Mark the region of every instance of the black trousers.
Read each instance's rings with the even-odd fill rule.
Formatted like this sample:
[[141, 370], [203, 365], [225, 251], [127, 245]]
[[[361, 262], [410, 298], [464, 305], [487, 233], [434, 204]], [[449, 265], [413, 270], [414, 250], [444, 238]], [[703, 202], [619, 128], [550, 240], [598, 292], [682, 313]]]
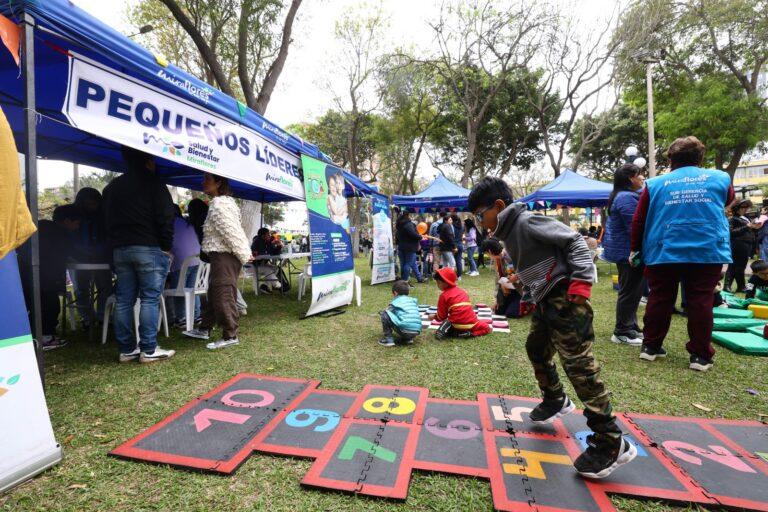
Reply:
[[55, 289], [47, 289], [43, 288], [41, 291], [41, 312], [42, 334], [45, 335], [55, 335], [60, 311], [60, 298], [59, 291]]
[[644, 283], [643, 278], [644, 270], [644, 266], [633, 267], [627, 262], [621, 262], [617, 264], [619, 275], [619, 286], [614, 334], [618, 336], [627, 336], [633, 334], [633, 331], [642, 332], [637, 323], [637, 311], [639, 303], [643, 293]]
[[730, 291], [731, 285], [735, 279], [738, 291], [745, 289], [745, 272], [746, 266], [752, 251], [752, 242], [744, 240], [732, 240], [731, 245], [733, 263], [729, 264], [726, 275], [725, 286], [726, 291]]

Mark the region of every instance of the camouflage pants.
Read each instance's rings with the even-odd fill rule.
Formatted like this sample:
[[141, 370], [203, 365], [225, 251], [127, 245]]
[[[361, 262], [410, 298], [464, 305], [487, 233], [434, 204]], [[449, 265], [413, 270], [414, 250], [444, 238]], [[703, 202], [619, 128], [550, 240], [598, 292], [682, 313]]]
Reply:
[[588, 426], [599, 436], [620, 437], [622, 432], [616, 424], [610, 402], [609, 394], [599, 377], [600, 367], [593, 355], [592, 348], [594, 340], [593, 323], [593, 311], [589, 303], [582, 305], [575, 304], [567, 300], [567, 284], [557, 285], [538, 305], [532, 316], [530, 331], [526, 343], [526, 350], [540, 388], [545, 398], [561, 398], [564, 392], [554, 361], [555, 352], [559, 355], [562, 367], [574, 388], [578, 397], [583, 403]]

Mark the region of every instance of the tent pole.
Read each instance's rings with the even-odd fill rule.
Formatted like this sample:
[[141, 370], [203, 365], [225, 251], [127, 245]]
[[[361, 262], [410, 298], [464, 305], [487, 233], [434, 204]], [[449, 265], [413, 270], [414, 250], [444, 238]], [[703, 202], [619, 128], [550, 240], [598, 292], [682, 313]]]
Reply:
[[[38, 205], [38, 182], [37, 169], [35, 71], [34, 38], [34, 29], [35, 21], [31, 14], [24, 12], [23, 17], [23, 69], [25, 100], [25, 142], [26, 152], [24, 161], [25, 168], [26, 199], [30, 210], [33, 222], [37, 225], [39, 216]], [[27, 253], [30, 271], [26, 278], [31, 300], [30, 309], [32, 334], [37, 341], [35, 347], [41, 378], [43, 380], [42, 354], [40, 350], [42, 339], [40, 280], [39, 239], [36, 231], [29, 239]]]

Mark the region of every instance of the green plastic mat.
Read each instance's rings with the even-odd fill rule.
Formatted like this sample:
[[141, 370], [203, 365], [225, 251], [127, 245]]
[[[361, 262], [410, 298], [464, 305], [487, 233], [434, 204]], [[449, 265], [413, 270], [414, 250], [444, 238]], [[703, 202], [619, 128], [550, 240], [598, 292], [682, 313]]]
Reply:
[[714, 318], [753, 318], [754, 316], [753, 312], [749, 310], [741, 309], [725, 308], [717, 307], [713, 308], [713, 312]]
[[751, 326], [746, 329], [746, 332], [754, 334], [763, 337], [764, 330], [764, 326]]
[[768, 301], [762, 300], [756, 298], [748, 299], [740, 298], [733, 294], [728, 292], [721, 292], [721, 296], [726, 304], [731, 308], [740, 309], [747, 309], [751, 305], [768, 305]]
[[764, 355], [768, 356], [768, 341], [761, 336], [750, 333], [715, 331], [711, 334], [714, 342], [729, 349], [735, 353], [749, 355]]
[[713, 330], [718, 331], [730, 331], [743, 332], [752, 327], [757, 327], [762, 331], [763, 327], [768, 321], [763, 319], [749, 318], [714, 318]]

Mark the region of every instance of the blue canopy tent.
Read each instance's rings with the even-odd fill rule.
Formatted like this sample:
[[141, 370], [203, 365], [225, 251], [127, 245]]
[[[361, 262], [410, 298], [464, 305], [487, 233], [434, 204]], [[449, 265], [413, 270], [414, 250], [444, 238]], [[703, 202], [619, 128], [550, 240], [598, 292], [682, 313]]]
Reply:
[[[330, 163], [329, 158], [315, 146], [289, 133], [235, 100], [160, 58], [117, 31], [65, 0], [11, 0], [0, 5], [0, 12], [12, 20], [29, 26], [34, 40], [34, 52], [23, 52], [22, 58], [32, 57], [35, 101], [34, 109], [38, 157], [79, 163], [113, 171], [124, 171], [120, 150], [124, 141], [116, 140], [108, 134], [75, 128], [72, 114], [65, 107], [74, 88], [69, 86], [73, 76], [73, 66], [83, 63], [111, 74], [135, 88], [145, 88], [171, 101], [180, 101], [185, 109], [206, 113], [208, 117], [239, 128], [254, 135], [255, 146], [264, 141], [292, 155], [305, 154]], [[20, 152], [27, 153], [27, 141], [25, 125], [25, 81], [9, 52], [0, 48], [0, 102], [14, 131]], [[238, 197], [266, 202], [303, 200], [303, 191], [281, 192], [279, 187], [259, 186], [259, 181], [249, 179], [249, 168], [241, 168], [235, 175], [229, 174], [234, 194]], [[158, 160], [158, 172], [168, 184], [200, 191], [200, 170], [217, 171], [181, 161], [177, 157]], [[372, 188], [347, 172], [347, 195], [362, 195], [374, 192]], [[269, 152], [256, 153], [257, 148], [248, 146], [255, 163], [257, 158], [269, 158]], [[276, 168], [284, 172], [287, 166], [275, 158]], [[156, 111], [146, 107], [143, 114], [150, 116]], [[299, 178], [301, 171], [288, 168]], [[138, 147], [151, 153], [150, 147]], [[137, 121], [142, 122], [135, 110]]]
[[550, 208], [559, 205], [574, 207], [601, 207], [605, 206], [613, 187], [609, 184], [584, 177], [571, 170], [565, 170], [561, 175], [551, 182], [532, 193], [518, 200], [523, 203], [534, 203], [533, 209]]
[[[167, 62], [65, 0], [7, 0], [0, 5], [0, 13], [20, 25], [21, 38], [20, 69], [10, 52], [0, 46], [0, 102], [15, 135], [18, 150], [24, 154], [27, 200], [35, 222], [37, 218], [37, 158], [62, 160], [114, 171], [125, 171], [121, 150], [124, 144], [157, 156], [157, 173], [169, 185], [201, 190], [201, 170], [228, 177], [236, 197], [266, 202], [304, 200], [300, 160], [301, 153], [330, 163], [330, 159], [315, 146], [287, 132], [237, 101]], [[32, 305], [35, 335], [40, 337], [39, 303], [39, 263], [37, 237], [33, 236], [25, 248], [32, 267], [30, 287], [34, 293]], [[346, 172], [346, 196], [372, 194], [377, 190]]]
[[455, 184], [449, 180], [442, 174], [438, 174], [434, 181], [425, 189], [421, 192], [412, 196], [398, 195], [392, 195], [392, 202], [402, 209], [414, 212], [447, 210], [464, 211], [467, 207], [470, 190]]

